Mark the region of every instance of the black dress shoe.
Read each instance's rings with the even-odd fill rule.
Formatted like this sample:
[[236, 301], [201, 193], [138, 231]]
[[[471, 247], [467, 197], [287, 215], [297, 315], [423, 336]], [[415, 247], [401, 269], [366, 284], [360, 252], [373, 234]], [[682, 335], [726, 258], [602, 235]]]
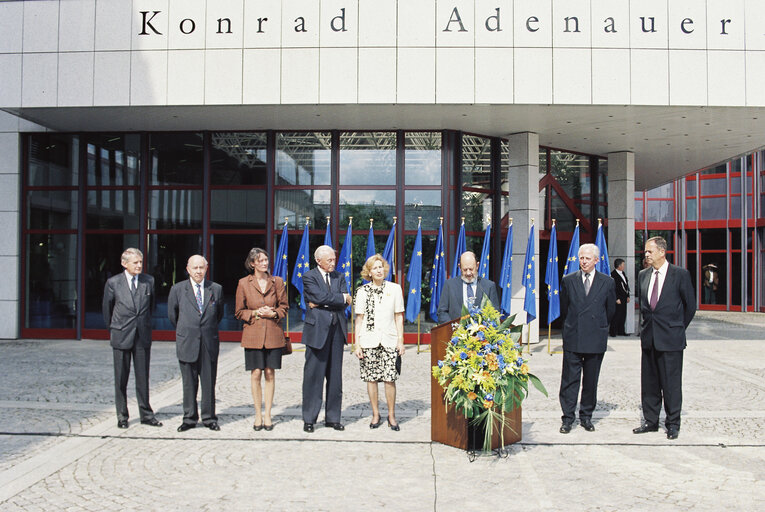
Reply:
[[220, 428], [217, 422], [214, 421], [206, 425], [205, 426], [205, 427], [213, 431], [220, 431]]
[[128, 427], [128, 420], [118, 420], [117, 426], [121, 429], [127, 429]]
[[646, 423], [643, 423], [642, 425], [638, 427], [633, 429], [633, 433], [636, 434], [640, 434], [650, 432], [658, 432], [658, 425], [654, 424], [654, 425]]
[[184, 432], [191, 429], [195, 428], [195, 424], [186, 423], [182, 423], [177, 429], [178, 432]]
[[570, 423], [562, 423], [561, 428], [560, 426], [559, 432], [563, 434], [567, 434], [571, 432], [572, 428], [572, 424]]
[[325, 422], [325, 427], [330, 428], [332, 428], [337, 431], [344, 431], [345, 427], [340, 423], [333, 423], [327, 422], [326, 424]]
[[271, 431], [274, 429], [274, 425], [273, 423], [268, 425], [264, 424], [263, 427], [263, 429], [267, 431]]
[[400, 431], [400, 427], [398, 423], [394, 424], [391, 423], [390, 418], [387, 418], [387, 422], [390, 429], [394, 431]]
[[314, 431], [314, 424], [310, 423], [304, 423], [304, 425], [303, 430], [308, 433], [313, 433]]
[[667, 439], [672, 440], [674, 440], [678, 438], [679, 434], [679, 429], [675, 427], [668, 427], [667, 432]]
[[586, 431], [591, 432], [595, 431], [595, 428], [590, 419], [584, 419], [580, 420], [580, 424]]
[[380, 427], [382, 423], [382, 421], [381, 417], [379, 417], [377, 422], [372, 421], [371, 423], [370, 421], [369, 428], [372, 429], [376, 429]]
[[163, 424], [155, 418], [151, 418], [149, 419], [141, 420], [141, 424], [156, 427], [161, 427]]

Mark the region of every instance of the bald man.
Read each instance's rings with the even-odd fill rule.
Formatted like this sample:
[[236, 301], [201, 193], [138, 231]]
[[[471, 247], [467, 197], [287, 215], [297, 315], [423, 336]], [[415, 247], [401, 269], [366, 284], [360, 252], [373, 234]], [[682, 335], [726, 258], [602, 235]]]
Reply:
[[190, 278], [176, 284], [171, 288], [168, 299], [168, 318], [176, 330], [176, 350], [181, 372], [183, 385], [183, 422], [176, 430], [183, 432], [195, 427], [199, 419], [197, 404], [197, 391], [201, 381], [202, 395], [201, 415], [204, 426], [215, 431], [220, 430], [215, 411], [215, 386], [217, 374], [217, 363], [219, 351], [219, 334], [218, 325], [223, 315], [223, 294], [221, 285], [205, 279], [208, 268], [208, 261], [202, 255], [194, 255], [189, 258], [186, 269]]
[[461, 317], [463, 303], [469, 310], [471, 304], [480, 307], [484, 294], [495, 308], [499, 309], [499, 302], [497, 288], [492, 280], [478, 278], [478, 267], [475, 253], [468, 251], [461, 255], [459, 267], [461, 275], [447, 280], [441, 294], [438, 310], [438, 319], [441, 324]]

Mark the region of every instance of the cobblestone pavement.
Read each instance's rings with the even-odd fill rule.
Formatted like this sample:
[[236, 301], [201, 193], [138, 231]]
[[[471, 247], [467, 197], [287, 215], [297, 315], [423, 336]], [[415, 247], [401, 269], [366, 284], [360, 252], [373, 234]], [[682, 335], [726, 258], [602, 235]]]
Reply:
[[[346, 353], [344, 369], [344, 433], [320, 427], [314, 434], [303, 433], [300, 411], [303, 352], [287, 356], [277, 376], [274, 431], [252, 431], [253, 412], [248, 373], [244, 372], [242, 349], [235, 343], [222, 345], [217, 393], [221, 432], [199, 428], [180, 434], [176, 430], [182, 419], [180, 377], [173, 343], [155, 342], [152, 352], [151, 402], [164, 426], [156, 429], [138, 424], [135, 400], [130, 400], [131, 428], [118, 430], [114, 411], [111, 350], [105, 341], [0, 341], [0, 510], [332, 510], [519, 510], [765, 510], [765, 315], [699, 314], [689, 330], [689, 346], [685, 353], [683, 422], [679, 440], [669, 442], [663, 432], [635, 436], [630, 430], [639, 423], [639, 340], [635, 337], [612, 338], [603, 365], [593, 433], [575, 427], [570, 435], [559, 435], [560, 412], [557, 400], [561, 355], [547, 355], [547, 342], [531, 346], [530, 365], [551, 393], [549, 399], [533, 390], [523, 406], [523, 441], [510, 447], [507, 459], [484, 454], [471, 464], [463, 451], [430, 442], [430, 354], [408, 347], [398, 388], [397, 412], [402, 431], [368, 428], [371, 411], [355, 358]], [[552, 338], [552, 350], [559, 348], [559, 339]]]

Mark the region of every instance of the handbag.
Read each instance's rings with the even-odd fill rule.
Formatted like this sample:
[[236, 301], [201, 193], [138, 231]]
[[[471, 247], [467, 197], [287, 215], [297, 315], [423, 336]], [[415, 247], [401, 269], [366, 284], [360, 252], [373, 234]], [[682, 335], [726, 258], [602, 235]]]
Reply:
[[283, 355], [288, 355], [293, 353], [293, 350], [291, 342], [289, 337], [285, 337], [285, 344], [283, 348]]
[[395, 364], [396, 374], [401, 375], [402, 358], [400, 354], [397, 354]]

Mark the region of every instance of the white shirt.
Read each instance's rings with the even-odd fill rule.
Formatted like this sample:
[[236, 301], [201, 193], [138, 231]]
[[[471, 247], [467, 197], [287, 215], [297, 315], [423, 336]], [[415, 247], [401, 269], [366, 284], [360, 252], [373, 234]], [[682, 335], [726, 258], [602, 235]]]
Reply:
[[[196, 297], [198, 284], [191, 278], [188, 279], [190, 280], [195, 297]], [[199, 289], [203, 304], [204, 302], [204, 289], [203, 282], [199, 284]]]
[[[398, 340], [398, 333], [395, 318], [395, 313], [403, 313], [405, 309], [402, 290], [399, 284], [386, 281], [380, 302], [374, 305], [374, 328], [371, 332], [367, 330], [367, 319], [363, 318], [355, 327], [360, 348], [373, 348], [379, 346], [390, 348], [396, 348]], [[367, 298], [367, 292], [374, 286], [371, 282], [357, 289], [354, 304], [354, 314], [359, 315], [365, 315], [365, 309]]]
[[[659, 274], [658, 279], [658, 291], [657, 298], [660, 298], [667, 272], [669, 264], [668, 261], [665, 260], [664, 264], [658, 269]], [[648, 294], [648, 300], [650, 301], [651, 296], [655, 281], [654, 276], [656, 269], [651, 266], [651, 279], [649, 283]]]
[[594, 268], [589, 274], [586, 274], [583, 270], [581, 276], [583, 284], [585, 284], [588, 275], [590, 280], [590, 284], [591, 286], [594, 280], [594, 276], [596, 272]]
[[[466, 307], [469, 307], [467, 289], [468, 283], [463, 280], [462, 279], [463, 303]], [[477, 295], [477, 279], [470, 283], [472, 287], [474, 300]], [[475, 303], [474, 301], [474, 305], [476, 305]]]
[[[131, 292], [133, 291], [133, 278], [134, 276], [130, 274], [126, 269], [123, 274], [127, 277], [126, 278], [128, 283], [128, 287]], [[138, 285], [137, 273], [136, 276], [136, 289]]]
[[616, 272], [621, 276], [622, 280], [627, 281], [626, 278], [625, 273], [624, 275], [623, 271], [616, 269]]
[[327, 271], [326, 273], [323, 269], [319, 268], [319, 270], [322, 276], [322, 280], [325, 285], [326, 285], [327, 281], [327, 276], [329, 276], [330, 278], [330, 283], [331, 281], [331, 277]]

